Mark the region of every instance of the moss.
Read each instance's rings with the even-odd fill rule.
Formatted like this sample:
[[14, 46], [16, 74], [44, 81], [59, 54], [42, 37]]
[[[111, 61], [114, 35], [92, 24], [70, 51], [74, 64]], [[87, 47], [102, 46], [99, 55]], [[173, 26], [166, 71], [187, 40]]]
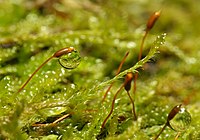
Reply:
[[[167, 120], [167, 116], [171, 109], [176, 105], [182, 103], [192, 116], [192, 122], [185, 131], [180, 133], [179, 139], [199, 139], [199, 101], [200, 97], [198, 93], [200, 89], [199, 76], [200, 63], [198, 63], [200, 56], [198, 45], [200, 44], [198, 36], [199, 32], [199, 2], [182, 0], [170, 2], [162, 1], [142, 1], [116, 0], [115, 2], [103, 0], [94, 1], [75, 1], [71, 0], [49, 1], [45, 0], [41, 2], [37, 1], [27, 1], [23, 0], [15, 1], [10, 0], [0, 2], [0, 79], [0, 139], [70, 139], [74, 140], [81, 139], [131, 139], [135, 140], [146, 139], [153, 139], [158, 133]], [[21, 92], [17, 93], [20, 87], [27, 79], [34, 70], [59, 49], [72, 46], [78, 51], [81, 58], [81, 62], [79, 66], [73, 69], [66, 69], [61, 66], [55, 57], [43, 67], [38, 72]], [[135, 101], [136, 111], [138, 116], [138, 120], [134, 122], [130, 100], [123, 89], [118, 96], [113, 113], [102, 130], [101, 126], [110, 109], [112, 100], [114, 95], [123, 82], [127, 72], [139, 73], [139, 77], [137, 83], [137, 91], [135, 95], [132, 94], [133, 88], [130, 92]], [[161, 15], [155, 26], [149, 33], [145, 42], [144, 50], [142, 60], [137, 61], [140, 45], [144, 32], [144, 27], [151, 13], [163, 7]], [[173, 139], [177, 136], [177, 132], [167, 127], [165, 131], [160, 135], [159, 139]], [[119, 75], [115, 76], [118, 65], [128, 50], [130, 53]], [[113, 82], [113, 86], [108, 95], [104, 103], [101, 102], [102, 98], [108, 87]], [[67, 117], [55, 123], [56, 120], [67, 115]]]

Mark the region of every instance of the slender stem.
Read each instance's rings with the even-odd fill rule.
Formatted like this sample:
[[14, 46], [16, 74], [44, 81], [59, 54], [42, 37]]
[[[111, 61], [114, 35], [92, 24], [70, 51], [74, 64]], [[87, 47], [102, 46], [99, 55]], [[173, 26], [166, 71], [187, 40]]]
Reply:
[[[122, 67], [129, 53], [130, 52], [127, 52], [121, 62], [119, 66], [117, 71], [116, 76], [120, 73]], [[106, 91], [102, 100], [102, 102], [104, 102], [106, 97], [107, 97], [107, 95], [111, 88], [114, 82], [112, 82]]]
[[174, 140], [178, 140], [179, 136], [180, 136], [181, 132], [178, 132]]
[[72, 114], [67, 114], [63, 116], [54, 121], [52, 124], [55, 124], [63, 120], [71, 115]]
[[48, 123], [42, 124], [43, 123], [39, 124], [34, 124], [31, 126], [36, 127], [43, 127], [50, 126], [54, 126], [59, 122], [65, 119], [71, 115], [72, 114], [67, 114], [57, 119], [53, 122], [52, 123]]
[[149, 30], [146, 29], [144, 36], [143, 36], [140, 48], [140, 51], [138, 57], [138, 61], [141, 60], [142, 56], [143, 48], [145, 40], [148, 34]]
[[163, 127], [159, 133], [154, 139], [155, 140], [157, 140], [160, 135], [165, 129], [168, 125], [168, 123], [166, 123]]
[[118, 75], [119, 74], [124, 63], [129, 54], [129, 50], [128, 53], [127, 51], [121, 62], [118, 68], [116, 75]]
[[103, 129], [108, 119], [111, 115], [114, 109], [115, 99], [116, 101], [117, 96], [123, 88], [125, 84], [126, 83], [122, 84], [122, 85], [118, 90], [115, 95], [112, 101], [111, 109], [110, 112], [103, 122], [101, 128], [102, 129]]
[[17, 93], [21, 92], [28, 83], [37, 72], [48, 62], [53, 58], [55, 57], [53, 56], [50, 57], [37, 68], [27, 80], [21, 87], [17, 92]]
[[[142, 57], [142, 55], [144, 43], [149, 31], [150, 30], [146, 29], [145, 32], [144, 36], [143, 36], [141, 44], [139, 53], [138, 57], [138, 61], [140, 61]], [[137, 84], [136, 82], [138, 77], [138, 73], [136, 73], [134, 77], [134, 81], [133, 90], [133, 94], [137, 93], [136, 92]]]
[[128, 90], [127, 93], [131, 101], [132, 105], [132, 111], [134, 115], [134, 120], [137, 120], [137, 115], [136, 114], [134, 101], [131, 96]]
[[104, 102], [106, 98], [108, 93], [112, 87], [114, 83], [115, 82], [112, 82], [106, 91], [101, 102], [103, 103]]

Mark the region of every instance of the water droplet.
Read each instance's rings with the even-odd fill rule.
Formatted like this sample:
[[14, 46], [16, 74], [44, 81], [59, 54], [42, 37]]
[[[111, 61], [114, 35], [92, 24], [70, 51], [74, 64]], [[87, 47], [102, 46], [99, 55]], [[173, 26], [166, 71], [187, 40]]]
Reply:
[[67, 69], [73, 69], [77, 67], [80, 63], [81, 62], [81, 58], [78, 52], [76, 51], [72, 51], [72, 52], [62, 56], [58, 59], [61, 66], [62, 66]]
[[177, 113], [173, 119], [169, 121], [169, 123], [172, 129], [174, 129], [176, 131], [180, 132], [186, 130], [189, 126], [191, 122], [191, 116], [189, 112], [183, 107], [181, 107], [180, 111]]
[[74, 89], [75, 89], [75, 84], [71, 84], [71, 88]]

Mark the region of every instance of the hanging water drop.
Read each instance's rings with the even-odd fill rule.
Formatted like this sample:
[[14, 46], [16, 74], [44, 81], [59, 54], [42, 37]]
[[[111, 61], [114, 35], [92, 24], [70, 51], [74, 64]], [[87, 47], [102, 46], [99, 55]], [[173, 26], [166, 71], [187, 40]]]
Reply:
[[[27, 80], [21, 87], [17, 92], [18, 93], [24, 89], [24, 88], [29, 82], [36, 73], [47, 63], [54, 58], [58, 58], [59, 62], [64, 68], [71, 69], [75, 68], [80, 64], [81, 58], [76, 50], [72, 47], [67, 47], [69, 48], [64, 48], [59, 50], [56, 52], [50, 57], [43, 62], [31, 75]], [[44, 83], [44, 79], [42, 79], [43, 81]], [[41, 83], [41, 81], [38, 82]], [[48, 78], [47, 76], [46, 78]]]
[[81, 62], [81, 58], [79, 54], [76, 50], [75, 50], [71, 52], [61, 56], [61, 58], [60, 56], [58, 60], [60, 64], [60, 65], [67, 69], [73, 69], [77, 67], [80, 63]]
[[191, 116], [189, 112], [183, 107], [182, 108], [182, 104], [178, 105], [176, 105], [170, 112], [168, 115], [166, 124], [163, 127], [159, 133], [154, 139], [155, 140], [157, 140], [160, 135], [165, 129], [167, 126], [174, 130], [174, 131], [181, 132], [187, 130], [191, 122]]
[[174, 117], [174, 118], [169, 121], [169, 123], [170, 127], [176, 131], [181, 132], [181, 131], [185, 131], [189, 126], [191, 122], [191, 116], [189, 112], [183, 107], [181, 107], [179, 111]]

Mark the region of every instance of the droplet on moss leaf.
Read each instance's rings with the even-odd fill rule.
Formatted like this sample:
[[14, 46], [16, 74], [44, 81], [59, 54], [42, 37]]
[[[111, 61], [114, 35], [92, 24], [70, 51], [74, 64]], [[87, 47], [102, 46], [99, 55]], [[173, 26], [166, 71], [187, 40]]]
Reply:
[[189, 112], [183, 107], [181, 107], [180, 111], [177, 113], [173, 119], [169, 121], [169, 123], [172, 129], [174, 129], [174, 130], [179, 132], [184, 131], [188, 128], [191, 122], [191, 116]]
[[80, 63], [81, 62], [81, 58], [78, 52], [77, 51], [73, 51], [69, 53], [60, 57], [59, 56], [58, 62], [59, 60], [60, 65], [67, 69], [73, 69], [77, 67]]

